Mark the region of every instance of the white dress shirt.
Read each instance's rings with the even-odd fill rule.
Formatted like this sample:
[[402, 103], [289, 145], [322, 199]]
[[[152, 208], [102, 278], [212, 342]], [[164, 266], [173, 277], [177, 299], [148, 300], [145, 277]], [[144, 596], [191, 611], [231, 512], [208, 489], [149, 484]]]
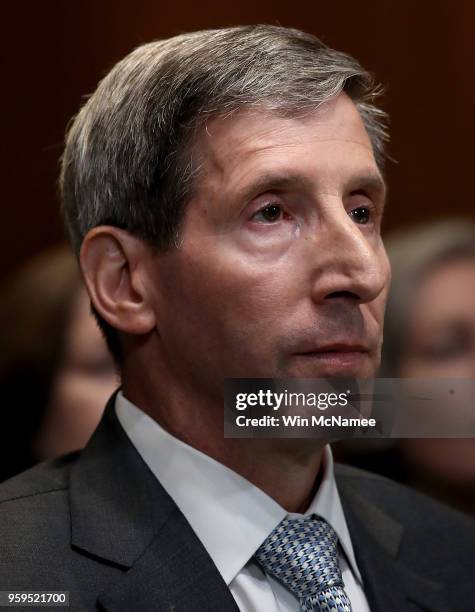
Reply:
[[[299, 612], [298, 599], [279, 582], [264, 572], [252, 558], [255, 552], [277, 525], [287, 516], [303, 516], [288, 512], [269, 496], [237, 473], [171, 435], [157, 423], [124, 397], [120, 391], [116, 400], [116, 412], [120, 423], [137, 451], [182, 512], [214, 562], [242, 612]], [[318, 490], [305, 515], [315, 514], [325, 519], [337, 533], [339, 541], [339, 561], [346, 592], [351, 602], [353, 612], [369, 612], [369, 607], [362, 587], [362, 583], [333, 473], [333, 461], [330, 447], [326, 446], [323, 459], [323, 477]]]

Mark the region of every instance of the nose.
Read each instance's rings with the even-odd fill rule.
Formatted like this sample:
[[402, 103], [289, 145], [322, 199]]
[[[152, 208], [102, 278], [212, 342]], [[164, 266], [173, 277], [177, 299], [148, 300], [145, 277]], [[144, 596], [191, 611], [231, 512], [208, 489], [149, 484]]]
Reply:
[[379, 233], [371, 227], [357, 224], [344, 209], [330, 219], [326, 220], [319, 229], [312, 257], [314, 263], [312, 289], [312, 297], [314, 301], [320, 303], [343, 298], [359, 303], [367, 303], [376, 299], [388, 286], [390, 275], [388, 259]]

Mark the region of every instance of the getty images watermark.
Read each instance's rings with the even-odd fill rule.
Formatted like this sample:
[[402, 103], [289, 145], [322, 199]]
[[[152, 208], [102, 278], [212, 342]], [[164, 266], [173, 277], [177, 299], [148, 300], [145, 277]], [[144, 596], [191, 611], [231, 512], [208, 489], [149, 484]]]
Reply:
[[273, 392], [269, 389], [260, 389], [257, 393], [253, 392], [248, 393], [244, 392], [237, 393], [235, 405], [237, 411], [244, 411], [251, 407], [256, 407], [273, 410], [275, 412], [281, 410], [282, 414], [264, 414], [259, 417], [250, 417], [243, 414], [236, 416], [235, 422], [238, 427], [244, 427], [248, 426], [255, 427], [280, 427], [281, 423], [285, 427], [332, 426], [347, 427], [376, 426], [376, 419], [372, 418], [368, 419], [364, 417], [345, 417], [340, 414], [327, 416], [322, 414], [311, 413], [308, 417], [285, 410], [293, 407], [298, 408], [314, 408], [318, 411], [325, 411], [331, 408], [349, 408], [351, 391], [310, 393], [284, 391], [279, 393]]
[[409, 437], [475, 437], [475, 379], [430, 380], [385, 378], [368, 380], [342, 379], [229, 379], [225, 381], [224, 424], [226, 437], [320, 437], [337, 439], [352, 437], [372, 438]]

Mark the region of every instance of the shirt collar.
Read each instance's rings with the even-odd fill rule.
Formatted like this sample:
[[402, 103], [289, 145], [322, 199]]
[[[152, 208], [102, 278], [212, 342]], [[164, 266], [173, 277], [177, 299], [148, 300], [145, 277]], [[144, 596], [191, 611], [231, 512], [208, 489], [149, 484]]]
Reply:
[[[228, 585], [249, 561], [257, 549], [277, 525], [287, 516], [302, 516], [295, 514], [290, 514], [269, 496], [237, 473], [171, 435], [156, 422], [124, 397], [121, 391], [116, 398], [116, 410], [119, 421], [133, 444], [145, 462], [177, 505], [206, 549], [225, 581]], [[321, 484], [305, 515], [316, 514], [326, 520], [336, 532], [341, 546], [356, 578], [361, 582], [361, 578], [356, 562], [352, 545], [333, 474], [333, 461], [330, 447], [326, 445], [323, 460], [323, 471]]]
[[319, 487], [305, 515], [315, 514], [327, 521], [337, 534], [340, 545], [348, 561], [354, 575], [357, 580], [362, 584], [362, 580], [356, 560], [347, 524], [336, 484], [334, 473], [332, 451], [328, 444], [324, 449], [323, 462], [322, 479]]

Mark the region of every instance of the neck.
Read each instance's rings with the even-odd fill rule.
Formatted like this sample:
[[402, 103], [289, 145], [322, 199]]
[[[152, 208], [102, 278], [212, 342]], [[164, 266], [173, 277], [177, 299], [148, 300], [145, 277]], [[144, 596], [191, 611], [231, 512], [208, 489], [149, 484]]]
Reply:
[[244, 477], [271, 497], [288, 512], [304, 512], [308, 507], [319, 485], [323, 451], [325, 444], [324, 440], [306, 439], [236, 439], [224, 437], [223, 404], [215, 399], [198, 397], [184, 387], [169, 385], [160, 375], [160, 384], [144, 384], [143, 377], [124, 375], [123, 380], [123, 391], [126, 398], [137, 406], [167, 430], [170, 434], [209, 456]]
[[313, 444], [312, 447], [302, 448], [302, 442], [309, 442], [304, 440], [268, 439], [255, 440], [251, 439], [226, 439], [226, 449], [221, 455], [214, 458], [239, 474], [266, 493], [288, 512], [305, 512], [309, 506], [319, 486], [323, 453], [323, 446]]

